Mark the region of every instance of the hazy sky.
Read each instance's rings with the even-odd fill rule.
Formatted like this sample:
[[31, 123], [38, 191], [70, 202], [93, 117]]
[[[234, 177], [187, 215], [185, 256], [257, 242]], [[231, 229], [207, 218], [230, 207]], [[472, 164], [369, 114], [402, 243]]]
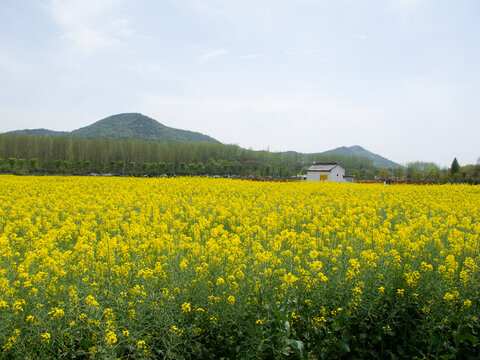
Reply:
[[1, 0], [0, 23], [0, 132], [28, 128], [47, 128], [55, 130], [71, 130], [88, 125], [110, 115], [126, 112], [140, 112], [168, 126], [205, 133], [225, 143], [233, 143], [247, 148], [280, 151], [320, 152], [341, 146], [359, 145], [399, 163], [421, 160], [449, 166], [456, 156], [461, 165], [475, 163], [480, 153], [480, 0], [474, 0], [182, 0]]

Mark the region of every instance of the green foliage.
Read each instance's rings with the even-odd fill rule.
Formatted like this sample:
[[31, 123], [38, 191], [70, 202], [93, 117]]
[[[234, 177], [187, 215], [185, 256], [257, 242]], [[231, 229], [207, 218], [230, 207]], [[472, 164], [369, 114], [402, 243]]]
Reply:
[[[433, 174], [437, 173], [440, 170], [437, 164], [430, 162], [422, 162], [418, 161], [416, 162], [412, 162], [407, 164], [406, 173], [407, 178], [410, 179], [414, 179], [415, 177], [420, 178], [426, 178], [428, 173]], [[419, 175], [414, 175], [419, 172]]]
[[208, 136], [195, 132], [171, 128], [161, 124], [155, 120], [141, 114], [135, 113], [127, 113], [111, 116], [106, 118], [86, 127], [72, 131], [70, 135], [74, 138], [78, 137], [90, 139], [98, 138], [119, 140], [134, 139], [138, 139], [150, 142], [219, 142]]
[[395, 175], [398, 180], [399, 179], [403, 178], [403, 170], [402, 168], [398, 168], [397, 170], [396, 168]]
[[357, 170], [356, 169], [353, 173], [354, 179], [355, 182], [359, 182], [361, 179], [360, 172]]
[[63, 163], [66, 171], [69, 172], [70, 172], [70, 169], [71, 171], [73, 165], [71, 161], [65, 160]]
[[451, 165], [450, 171], [452, 175], [458, 174], [460, 170], [460, 166], [456, 158], [455, 157]]
[[[242, 149], [236, 145], [229, 145], [213, 142], [152, 142], [136, 139], [125, 139], [121, 140], [73, 138], [63, 135], [55, 137], [46, 136], [10, 135], [0, 134], [0, 158], [6, 159], [0, 167], [1, 171], [15, 173], [62, 173], [67, 170], [71, 174], [99, 173], [108, 172], [115, 174], [126, 174], [132, 176], [147, 175], [151, 176], [164, 175], [225, 175], [289, 177], [301, 173], [314, 162], [339, 162], [345, 169], [347, 174], [356, 174], [358, 179], [373, 180], [376, 176], [380, 177], [380, 168], [376, 167], [374, 158], [336, 153], [303, 154], [294, 152], [277, 153]], [[461, 168], [454, 177], [450, 171], [448, 176], [435, 163], [416, 162], [407, 164], [406, 179], [433, 182], [463, 182], [476, 183], [480, 182], [480, 165], [474, 165]], [[404, 170], [400, 167], [388, 167], [381, 173], [385, 175], [387, 171], [398, 178], [403, 178]], [[142, 169], [143, 163], [156, 165], [147, 165]], [[32, 161], [36, 163], [34, 167]]]
[[381, 169], [379, 175], [381, 180], [383, 181], [387, 180], [391, 177], [391, 173], [387, 170], [385, 169]]
[[53, 163], [55, 167], [57, 172], [60, 172], [60, 169], [62, 164], [62, 160], [58, 159], [56, 160], [54, 160]]
[[17, 159], [11, 157], [11, 158], [8, 159], [8, 163], [10, 167], [10, 170], [14, 171], [13, 170], [13, 169], [17, 160]]
[[125, 162], [121, 160], [121, 161], [118, 162], [118, 168], [120, 173], [123, 174], [124, 174], [125, 168]]

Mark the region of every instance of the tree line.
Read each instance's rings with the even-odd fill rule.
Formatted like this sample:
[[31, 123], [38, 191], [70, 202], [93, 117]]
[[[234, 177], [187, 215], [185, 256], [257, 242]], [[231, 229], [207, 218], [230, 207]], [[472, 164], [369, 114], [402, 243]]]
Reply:
[[303, 154], [295, 152], [284, 153], [244, 149], [238, 146], [218, 143], [156, 142], [149, 142], [136, 139], [124, 140], [72, 138], [68, 136], [52, 137], [48, 135], [38, 136], [22, 134], [20, 135], [0, 134], [0, 171], [15, 173], [63, 173], [80, 174], [93, 172], [132, 175], [144, 175], [155, 176], [164, 174], [169, 175], [226, 175], [230, 174], [243, 175], [288, 177], [301, 173], [314, 162], [339, 161], [349, 174], [356, 170], [365, 178], [374, 177], [378, 170], [369, 158], [353, 156], [314, 154]]
[[380, 168], [375, 166], [372, 159], [359, 156], [348, 156], [335, 154], [284, 152], [259, 151], [241, 148], [237, 145], [216, 143], [162, 142], [151, 142], [135, 139], [125, 140], [73, 138], [69, 136], [44, 136], [0, 134], [0, 172], [20, 174], [34, 173], [53, 174], [59, 173], [72, 174], [105, 173], [134, 176], [185, 175], [231, 175], [265, 177], [289, 177], [299, 174], [305, 173], [306, 168], [315, 162], [339, 162], [345, 169], [347, 174], [354, 175], [357, 181], [364, 179], [387, 179], [392, 177], [417, 181], [440, 182], [480, 182], [480, 164], [460, 167], [454, 175], [448, 169], [441, 169], [434, 163], [415, 162], [408, 164], [406, 168]]

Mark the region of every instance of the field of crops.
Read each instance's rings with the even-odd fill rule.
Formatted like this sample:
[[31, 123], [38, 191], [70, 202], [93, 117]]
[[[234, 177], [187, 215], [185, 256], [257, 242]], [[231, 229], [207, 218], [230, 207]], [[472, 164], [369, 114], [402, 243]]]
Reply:
[[0, 358], [165, 358], [169, 359], [264, 358], [415, 358], [478, 358], [480, 334], [480, 240], [480, 187], [457, 185], [430, 186], [315, 183], [260, 183], [236, 180], [195, 178], [160, 179], [0, 176]]

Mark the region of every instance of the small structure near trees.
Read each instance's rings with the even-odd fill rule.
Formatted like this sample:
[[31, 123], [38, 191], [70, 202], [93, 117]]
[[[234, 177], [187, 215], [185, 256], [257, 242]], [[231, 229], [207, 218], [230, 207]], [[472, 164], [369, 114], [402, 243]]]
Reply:
[[337, 162], [333, 162], [329, 163], [315, 163], [307, 169], [307, 181], [324, 181], [345, 182], [345, 169]]

